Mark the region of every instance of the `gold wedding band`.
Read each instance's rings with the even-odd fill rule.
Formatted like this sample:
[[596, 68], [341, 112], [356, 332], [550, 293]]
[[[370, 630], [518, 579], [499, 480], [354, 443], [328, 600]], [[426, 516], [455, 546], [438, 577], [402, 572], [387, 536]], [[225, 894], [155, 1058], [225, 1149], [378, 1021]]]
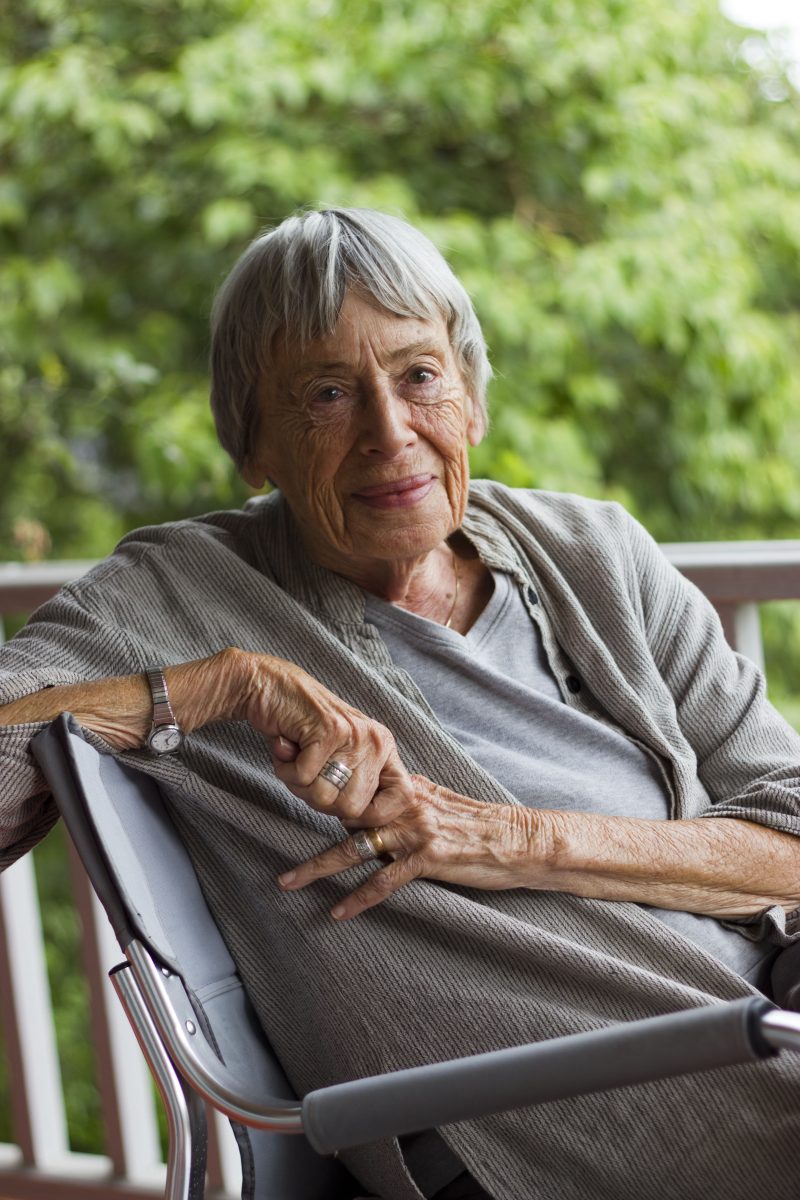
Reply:
[[380, 832], [378, 828], [372, 828], [364, 831], [372, 846], [376, 857], [380, 857], [388, 853], [387, 849]]

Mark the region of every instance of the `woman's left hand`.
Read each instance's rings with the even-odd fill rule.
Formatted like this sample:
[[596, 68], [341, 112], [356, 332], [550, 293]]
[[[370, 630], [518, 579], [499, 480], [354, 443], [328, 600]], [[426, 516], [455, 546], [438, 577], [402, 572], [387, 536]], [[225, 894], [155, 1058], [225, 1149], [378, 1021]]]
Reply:
[[[558, 891], [606, 901], [640, 903], [730, 920], [755, 916], [778, 904], [789, 914], [800, 904], [798, 837], [734, 818], [695, 818], [669, 821], [480, 803], [419, 776], [411, 776], [412, 800], [400, 814], [377, 830], [391, 860], [333, 909], [335, 919], [349, 919], [376, 905], [414, 879], [427, 878], [487, 890], [526, 888]], [[363, 862], [352, 836], [278, 879], [286, 890], [301, 888], [319, 879], [346, 871]]]
[[[331, 915], [338, 920], [350, 919], [382, 901], [415, 878], [427, 878], [488, 890], [502, 890], [525, 886], [543, 887], [551, 854], [545, 825], [538, 810], [519, 806], [487, 804], [458, 794], [421, 776], [412, 776], [414, 800], [408, 808], [378, 831], [391, 862], [371, 874], [368, 881], [335, 907]], [[278, 883], [287, 891], [300, 889], [317, 880], [349, 870], [363, 862], [352, 836], [279, 877]]]

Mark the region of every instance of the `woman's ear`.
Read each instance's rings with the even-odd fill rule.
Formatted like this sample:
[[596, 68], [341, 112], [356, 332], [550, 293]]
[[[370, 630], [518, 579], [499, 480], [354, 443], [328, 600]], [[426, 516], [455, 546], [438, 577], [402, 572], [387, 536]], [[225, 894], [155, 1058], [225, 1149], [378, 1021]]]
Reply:
[[254, 490], [260, 490], [265, 484], [267, 480], [267, 476], [266, 472], [262, 466], [248, 459], [242, 465], [238, 471], [243, 480]]
[[468, 419], [466, 429], [466, 435], [469, 444], [474, 447], [480, 443], [486, 432], [487, 425], [485, 413], [482, 406], [469, 396], [468, 401]]

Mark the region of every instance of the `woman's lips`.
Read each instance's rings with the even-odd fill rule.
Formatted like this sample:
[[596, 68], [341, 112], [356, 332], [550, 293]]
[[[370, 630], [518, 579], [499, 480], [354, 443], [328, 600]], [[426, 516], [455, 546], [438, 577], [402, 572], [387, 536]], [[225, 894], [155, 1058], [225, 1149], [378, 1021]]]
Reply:
[[373, 508], [390, 508], [411, 507], [426, 497], [436, 482], [436, 477], [426, 473], [371, 486], [353, 493], [355, 499]]

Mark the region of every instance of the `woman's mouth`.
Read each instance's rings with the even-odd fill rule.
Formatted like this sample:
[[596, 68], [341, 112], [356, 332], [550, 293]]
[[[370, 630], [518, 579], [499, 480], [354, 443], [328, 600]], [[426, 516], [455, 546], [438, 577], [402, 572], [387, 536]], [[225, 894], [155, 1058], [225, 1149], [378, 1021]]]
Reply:
[[362, 488], [352, 494], [355, 499], [373, 508], [385, 509], [390, 508], [412, 507], [426, 497], [436, 483], [436, 477], [427, 472]]

